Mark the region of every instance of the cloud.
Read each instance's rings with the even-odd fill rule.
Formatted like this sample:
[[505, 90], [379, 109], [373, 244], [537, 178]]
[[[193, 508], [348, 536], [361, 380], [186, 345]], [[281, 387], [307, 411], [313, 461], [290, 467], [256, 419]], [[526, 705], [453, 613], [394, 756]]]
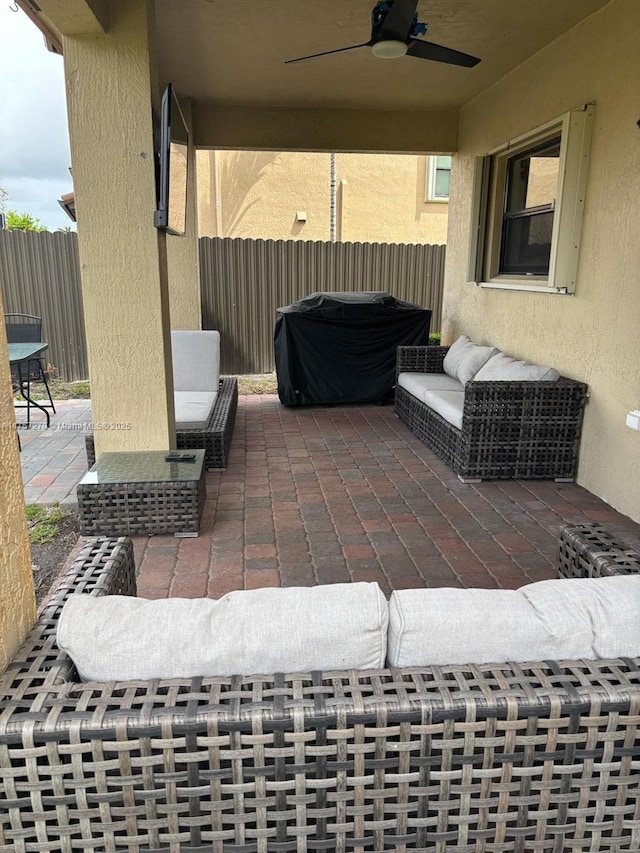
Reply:
[[53, 229], [71, 223], [57, 203], [58, 196], [72, 189], [72, 180], [68, 170], [70, 158], [66, 110], [63, 58], [47, 51], [41, 34], [22, 11], [14, 12], [4, 2], [0, 7], [0, 186], [9, 191], [8, 207], [39, 217], [46, 226]]

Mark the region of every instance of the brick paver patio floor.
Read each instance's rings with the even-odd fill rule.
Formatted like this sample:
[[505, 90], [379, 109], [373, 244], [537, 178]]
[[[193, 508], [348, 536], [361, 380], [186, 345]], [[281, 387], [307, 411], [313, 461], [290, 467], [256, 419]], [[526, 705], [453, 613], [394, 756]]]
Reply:
[[[207, 498], [199, 538], [185, 539], [163, 536], [133, 538], [139, 570], [139, 595], [148, 597], [220, 595], [239, 588], [376, 580], [387, 594], [393, 589], [428, 586], [512, 587], [553, 576], [557, 530], [562, 522], [600, 521], [640, 548], [640, 526], [577, 485], [540, 481], [505, 481], [466, 485], [395, 417], [391, 406], [287, 409], [271, 396], [241, 396], [228, 469], [207, 474]], [[88, 400], [60, 404], [50, 430], [21, 431], [26, 502], [48, 503], [59, 499], [72, 506], [76, 484], [86, 469], [83, 426], [92, 419]]]
[[640, 547], [640, 527], [579, 486], [545, 481], [507, 481], [465, 485], [394, 416], [392, 407], [360, 406], [337, 408], [286, 409], [275, 396], [240, 397], [229, 468], [207, 474], [207, 498], [200, 538], [135, 537], [141, 597], [222, 595], [233, 589], [355, 581], [377, 581], [386, 593], [399, 588], [430, 586], [516, 587], [524, 583], [553, 576], [557, 530], [562, 522], [601, 521]]

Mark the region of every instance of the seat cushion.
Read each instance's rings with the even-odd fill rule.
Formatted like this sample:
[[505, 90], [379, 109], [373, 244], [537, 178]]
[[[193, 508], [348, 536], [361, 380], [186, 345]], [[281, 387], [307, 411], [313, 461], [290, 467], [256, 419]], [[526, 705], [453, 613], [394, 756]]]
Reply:
[[445, 391], [424, 391], [423, 402], [432, 409], [439, 414], [449, 423], [458, 429], [462, 429], [464, 402], [464, 390]]
[[443, 370], [450, 376], [459, 380], [463, 385], [470, 381], [485, 363], [493, 356], [499, 352], [498, 348], [487, 346], [480, 346], [474, 343], [466, 336], [462, 334], [449, 349], [443, 361]]
[[217, 398], [217, 392], [198, 392], [176, 391], [174, 395], [176, 429], [203, 428], [207, 426]]
[[387, 648], [388, 604], [378, 584], [361, 582], [294, 588], [269, 588], [232, 592], [219, 599], [179, 599], [148, 600], [125, 596], [96, 597], [84, 594], [70, 595], [62, 610], [57, 631], [57, 644], [71, 656], [82, 679], [99, 681], [227, 675], [244, 675], [331, 670], [383, 668]]
[[559, 374], [554, 368], [540, 366], [512, 358], [501, 352], [497, 352], [481, 367], [473, 378], [477, 381], [553, 381], [559, 379]]
[[220, 368], [220, 335], [218, 331], [208, 330], [192, 330], [187, 331], [171, 331], [174, 391], [215, 391], [219, 390]]
[[472, 663], [520, 662], [546, 660], [615, 658], [623, 656], [634, 657], [640, 655], [640, 575], [594, 579], [547, 580], [528, 585], [515, 590], [461, 589], [449, 588], [394, 591], [391, 597], [387, 663], [391, 666], [417, 666]]
[[424, 403], [424, 393], [431, 390], [452, 391], [463, 391], [463, 386], [457, 379], [453, 378], [447, 374], [439, 373], [427, 373], [405, 372], [398, 375], [397, 385], [403, 388], [409, 393]]

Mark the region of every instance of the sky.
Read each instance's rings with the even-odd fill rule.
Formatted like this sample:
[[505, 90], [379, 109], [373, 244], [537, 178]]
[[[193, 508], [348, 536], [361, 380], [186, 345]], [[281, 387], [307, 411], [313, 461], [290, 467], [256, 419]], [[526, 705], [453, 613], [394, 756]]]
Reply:
[[47, 51], [42, 34], [21, 10], [13, 13], [11, 0], [0, 0], [0, 187], [9, 192], [6, 209], [30, 214], [40, 219], [42, 224], [52, 231], [62, 227], [75, 226], [57, 202], [62, 194], [73, 190], [72, 178], [69, 172], [70, 161], [63, 66], [63, 57]]

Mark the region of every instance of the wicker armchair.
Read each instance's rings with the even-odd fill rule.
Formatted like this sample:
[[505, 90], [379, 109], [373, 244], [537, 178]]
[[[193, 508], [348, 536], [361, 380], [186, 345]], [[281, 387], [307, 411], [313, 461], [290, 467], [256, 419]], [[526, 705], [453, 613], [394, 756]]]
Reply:
[[[458, 429], [402, 387], [396, 385], [394, 412], [407, 426], [454, 470], [463, 482], [491, 479], [554, 479], [558, 481], [572, 481], [576, 476], [584, 407], [587, 395], [587, 386], [583, 383], [562, 377], [556, 381], [470, 381], [465, 385], [462, 429]], [[443, 346], [399, 347], [397, 351], [396, 377], [402, 372], [443, 373], [443, 361], [449, 347]]]
[[[176, 416], [176, 445], [179, 450], [203, 449], [205, 453], [204, 465], [206, 469], [219, 469], [227, 467], [238, 402], [238, 383], [236, 377], [219, 377], [219, 332], [212, 330], [195, 330], [191, 331], [171, 331], [173, 358]], [[186, 392], [193, 399], [193, 392], [204, 392], [212, 395], [215, 390], [216, 396], [210, 412], [206, 408], [202, 420], [186, 415], [186, 420], [180, 422], [178, 415], [181, 392]], [[95, 462], [95, 446], [93, 433], [89, 433], [85, 438], [86, 455], [89, 469]]]
[[[177, 448], [182, 450], [205, 449], [205, 466], [206, 470], [227, 468], [238, 403], [238, 386], [236, 377], [222, 377], [220, 381], [220, 388], [216, 402], [206, 427], [178, 430], [176, 434]], [[95, 452], [95, 444], [93, 432], [88, 432], [85, 436], [85, 449], [88, 468], [92, 467], [96, 461]]]
[[[136, 594], [131, 540], [90, 540], [0, 681], [0, 851], [213, 851], [219, 853], [303, 853], [307, 851], [434, 851], [523, 853], [527, 851], [615, 852], [640, 849], [640, 740], [640, 660], [550, 661], [522, 664], [476, 665], [122, 683], [79, 683], [71, 661], [55, 647], [56, 621], [67, 595]], [[598, 527], [568, 527], [561, 532], [558, 567], [562, 577], [578, 577], [640, 572], [640, 556]]]

